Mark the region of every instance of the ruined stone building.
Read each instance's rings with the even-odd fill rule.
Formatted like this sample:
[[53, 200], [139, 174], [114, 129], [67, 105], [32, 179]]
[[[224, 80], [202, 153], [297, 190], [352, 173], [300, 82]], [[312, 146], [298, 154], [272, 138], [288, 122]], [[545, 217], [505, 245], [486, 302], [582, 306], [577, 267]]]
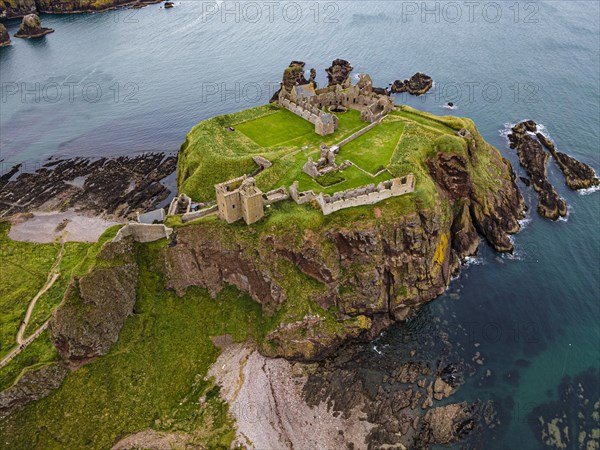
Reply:
[[357, 85], [352, 85], [348, 82], [343, 86], [338, 84], [319, 89], [315, 89], [312, 83], [292, 87], [289, 91], [282, 86], [278, 99], [278, 104], [314, 124], [316, 134], [325, 135], [333, 133], [338, 127], [338, 117], [330, 112], [340, 107], [356, 109], [360, 112], [362, 121], [373, 123], [380, 120], [394, 108], [393, 100], [388, 95], [375, 92], [372, 85], [372, 78], [368, 75], [361, 75]]
[[256, 222], [264, 216], [264, 211], [263, 192], [256, 185], [254, 178], [245, 175], [222, 183], [215, 185], [219, 217], [229, 223], [232, 223], [243, 218], [248, 225]]

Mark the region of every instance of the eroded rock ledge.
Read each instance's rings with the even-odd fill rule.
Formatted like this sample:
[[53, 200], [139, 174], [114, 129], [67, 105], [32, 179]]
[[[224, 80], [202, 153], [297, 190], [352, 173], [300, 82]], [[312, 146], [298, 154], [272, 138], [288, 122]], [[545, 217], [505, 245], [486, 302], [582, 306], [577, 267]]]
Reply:
[[72, 209], [79, 211], [86, 211], [113, 218], [135, 218], [136, 211], [152, 210], [170, 195], [170, 190], [161, 182], [175, 171], [177, 158], [160, 153], [153, 153], [132, 157], [106, 158], [95, 159], [79, 158], [64, 160], [50, 160], [35, 172], [20, 172], [21, 167], [17, 166], [0, 178], [0, 212], [7, 216], [13, 214], [38, 210], [61, 211]]

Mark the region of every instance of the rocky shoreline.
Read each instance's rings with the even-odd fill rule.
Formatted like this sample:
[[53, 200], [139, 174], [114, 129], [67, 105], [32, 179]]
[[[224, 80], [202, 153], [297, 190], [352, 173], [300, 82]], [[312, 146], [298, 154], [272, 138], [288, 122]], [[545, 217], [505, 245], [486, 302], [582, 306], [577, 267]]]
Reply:
[[175, 171], [177, 158], [163, 153], [152, 153], [133, 157], [105, 158], [94, 159], [84, 158], [49, 160], [40, 168], [33, 173], [21, 172], [21, 165], [15, 166], [0, 178], [0, 217], [26, 212], [41, 211], [64, 211], [71, 210], [88, 212], [112, 219], [135, 219], [136, 213], [153, 209], [166, 200], [172, 191], [162, 183]]

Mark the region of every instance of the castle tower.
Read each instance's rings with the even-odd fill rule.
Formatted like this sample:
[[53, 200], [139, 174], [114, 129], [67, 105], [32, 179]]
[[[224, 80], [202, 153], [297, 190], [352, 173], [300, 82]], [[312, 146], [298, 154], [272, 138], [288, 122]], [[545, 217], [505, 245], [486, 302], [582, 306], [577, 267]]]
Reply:
[[243, 217], [239, 188], [246, 178], [245, 174], [244, 176], [215, 185], [219, 217], [229, 223], [233, 223]]

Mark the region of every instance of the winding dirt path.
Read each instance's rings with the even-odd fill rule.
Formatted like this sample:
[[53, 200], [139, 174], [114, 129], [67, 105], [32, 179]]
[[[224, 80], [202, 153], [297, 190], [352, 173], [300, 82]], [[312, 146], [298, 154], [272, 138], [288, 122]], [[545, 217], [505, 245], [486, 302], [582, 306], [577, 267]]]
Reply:
[[25, 317], [21, 324], [16, 337], [16, 342], [17, 346], [6, 356], [0, 361], [0, 368], [4, 367], [7, 364], [22, 351], [48, 327], [49, 319], [28, 337], [24, 339], [24, 334], [34, 309], [37, 302], [54, 284], [60, 275], [59, 268], [64, 252], [64, 241], [63, 241], [58, 255], [49, 272], [45, 283], [31, 301], [28, 306]]

